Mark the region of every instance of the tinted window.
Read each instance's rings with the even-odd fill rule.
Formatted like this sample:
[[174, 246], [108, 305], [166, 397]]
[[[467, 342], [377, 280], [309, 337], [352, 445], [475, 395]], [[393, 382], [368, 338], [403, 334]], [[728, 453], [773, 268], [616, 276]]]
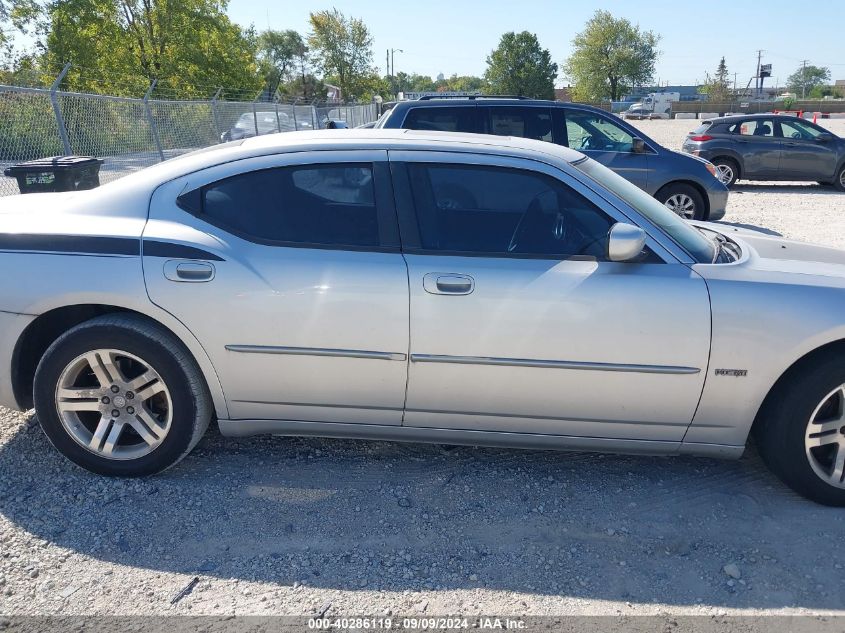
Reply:
[[556, 179], [530, 171], [494, 167], [438, 164], [411, 164], [408, 169], [417, 213], [422, 247], [431, 250], [462, 252], [544, 256], [559, 258], [582, 255], [606, 259], [606, 238], [613, 221], [589, 201]]
[[379, 242], [378, 224], [375, 204], [372, 168], [370, 164], [334, 164], [276, 168], [245, 173], [216, 182], [201, 189], [199, 200], [191, 199], [192, 194], [181, 197], [180, 202], [194, 211], [200, 217], [238, 234], [264, 241], [340, 246], [377, 246]]
[[419, 130], [430, 130], [460, 132], [476, 132], [475, 117], [476, 110], [474, 106], [466, 106], [464, 107], [421, 107], [411, 108], [406, 116], [403, 127], [408, 129]]
[[569, 147], [580, 150], [631, 152], [633, 144], [633, 137], [620, 126], [608, 118], [593, 113], [574, 110], [566, 110], [566, 125]]
[[493, 107], [485, 108], [489, 117], [487, 121], [489, 133], [497, 135], [520, 137], [546, 141], [552, 141], [552, 121], [550, 112], [547, 108], [525, 107]]
[[734, 131], [739, 134], [745, 136], [772, 137], [774, 136], [774, 126], [772, 120], [755, 119], [755, 120], [742, 121]]
[[709, 130], [712, 124], [712, 121], [704, 121], [696, 128], [690, 133], [694, 135], [699, 135], [703, 134]]

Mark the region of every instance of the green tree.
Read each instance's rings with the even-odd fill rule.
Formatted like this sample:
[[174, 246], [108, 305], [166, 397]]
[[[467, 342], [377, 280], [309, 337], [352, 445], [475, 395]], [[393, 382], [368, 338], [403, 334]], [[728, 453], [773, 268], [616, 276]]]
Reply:
[[651, 31], [642, 31], [625, 18], [616, 19], [609, 11], [598, 10], [587, 23], [584, 30], [576, 35], [572, 42], [574, 51], [564, 65], [564, 73], [573, 84], [573, 94], [577, 99], [592, 101], [604, 99], [618, 100], [626, 89], [633, 86], [646, 84], [652, 81], [659, 52], [656, 47], [660, 37]]
[[711, 77], [707, 72], [705, 82], [700, 89], [700, 93], [708, 95], [709, 101], [716, 103], [725, 103], [729, 101], [731, 96], [730, 84], [728, 71], [724, 57], [722, 57], [717, 67], [715, 75]]
[[73, 64], [65, 85], [73, 89], [132, 95], [143, 93], [153, 79], [157, 79], [159, 93], [185, 97], [208, 95], [218, 86], [225, 87], [231, 96], [255, 95], [262, 83], [256, 60], [256, 39], [251, 30], [245, 30], [230, 21], [226, 14], [227, 2], [223, 0], [55, 0], [47, 7], [42, 46], [45, 52], [42, 60], [45, 71], [55, 75], [67, 61]]
[[829, 68], [810, 65], [799, 67], [799, 68], [787, 78], [787, 86], [790, 91], [803, 98], [809, 92], [818, 86], [822, 86], [826, 84], [830, 81], [831, 74]]
[[312, 30], [308, 38], [308, 44], [314, 56], [315, 63], [330, 83], [336, 83], [340, 88], [344, 99], [350, 100], [363, 97], [370, 89], [370, 85], [374, 74], [373, 61], [372, 38], [367, 27], [360, 19], [347, 17], [336, 9], [310, 13], [310, 22]]
[[484, 78], [491, 94], [507, 94], [522, 95], [535, 98], [552, 99], [554, 95], [554, 84], [559, 67], [551, 61], [551, 55], [547, 49], [542, 48], [535, 34], [524, 31], [520, 33], [509, 32], [502, 35], [499, 45], [487, 58], [487, 68]]
[[272, 97], [280, 86], [285, 82], [289, 82], [292, 76], [299, 71], [299, 62], [305, 58], [308, 49], [301, 35], [296, 30], [268, 30], [261, 33], [258, 37], [258, 59], [260, 68], [265, 78], [268, 95]]

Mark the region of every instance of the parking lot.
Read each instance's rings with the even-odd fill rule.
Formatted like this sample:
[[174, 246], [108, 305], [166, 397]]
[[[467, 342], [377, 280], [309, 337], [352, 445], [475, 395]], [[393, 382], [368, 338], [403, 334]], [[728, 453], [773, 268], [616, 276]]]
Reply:
[[[226, 439], [212, 429], [194, 453], [164, 475], [141, 480], [107, 480], [72, 466], [51, 448], [31, 414], [0, 410], [0, 614], [419, 614], [682, 614], [835, 612], [845, 606], [845, 513], [813, 504], [792, 493], [764, 468], [752, 447], [739, 462], [693, 458], [659, 458], [284, 438]], [[724, 222], [845, 248], [845, 194], [820, 185], [740, 183], [732, 193]], [[644, 121], [634, 123], [659, 142], [676, 150], [695, 121]], [[821, 123], [845, 137], [845, 119]], [[195, 576], [200, 579], [188, 594], [171, 603]]]

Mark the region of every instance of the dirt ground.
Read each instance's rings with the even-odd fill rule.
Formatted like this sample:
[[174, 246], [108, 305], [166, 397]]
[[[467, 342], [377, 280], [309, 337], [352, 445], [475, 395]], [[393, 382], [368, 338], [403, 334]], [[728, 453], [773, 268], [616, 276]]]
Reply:
[[[752, 449], [735, 463], [695, 458], [658, 458], [283, 438], [225, 439], [214, 430], [184, 462], [161, 476], [140, 480], [113, 480], [90, 475], [57, 456], [30, 414], [0, 410], [0, 614], [327, 614], [704, 614], [845, 613], [845, 511], [818, 506], [793, 494], [770, 475]], [[741, 183], [731, 195], [725, 222], [760, 227], [791, 237], [845, 247], [845, 195], [817, 185]], [[694, 121], [648, 121], [637, 123], [660, 143], [677, 148]], [[172, 605], [172, 599], [196, 577], [200, 578], [190, 592]], [[845, 135], [845, 121], [830, 121], [831, 130]]]

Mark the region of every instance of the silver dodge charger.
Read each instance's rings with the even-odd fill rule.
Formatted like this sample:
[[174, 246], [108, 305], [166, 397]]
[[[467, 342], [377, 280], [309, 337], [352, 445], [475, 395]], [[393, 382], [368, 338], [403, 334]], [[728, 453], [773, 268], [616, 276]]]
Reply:
[[84, 468], [106, 475], [146, 476], [174, 465], [196, 445], [213, 418], [225, 435], [274, 434], [739, 458], [751, 433], [765, 461], [785, 483], [816, 502], [845, 506], [845, 252], [716, 224], [685, 222], [638, 188], [578, 152], [543, 142], [490, 136], [390, 130], [302, 131], [257, 137], [185, 155], [87, 192], [17, 196], [0, 201], [0, 402], [19, 411], [34, 407], [43, 430], [60, 453]]

